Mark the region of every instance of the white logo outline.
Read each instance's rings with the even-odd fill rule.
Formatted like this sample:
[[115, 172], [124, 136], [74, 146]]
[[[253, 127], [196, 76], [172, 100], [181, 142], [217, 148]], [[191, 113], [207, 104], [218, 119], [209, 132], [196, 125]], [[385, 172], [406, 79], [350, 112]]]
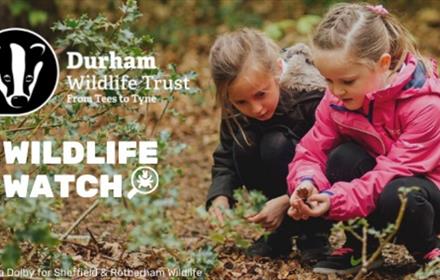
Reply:
[[[159, 184], [159, 176], [157, 172], [154, 168], [147, 166], [142, 166], [135, 169], [135, 170], [131, 175], [131, 184], [132, 188], [127, 194], [127, 198], [130, 199], [134, 197], [134, 195], [139, 194], [145, 195], [149, 194], [153, 192], [158, 188]], [[139, 177], [141, 176], [136, 176], [137, 173], [142, 170], [144, 170], [142, 174], [149, 177], [141, 179], [140, 181]], [[154, 181], [152, 177], [153, 176], [147, 176], [149, 172], [151, 172], [155, 178], [155, 182], [154, 186], [151, 186], [150, 182]], [[139, 185], [144, 185], [144, 181], [146, 185], [141, 187], [144, 188], [149, 188], [148, 192], [141, 189], [140, 189]]]

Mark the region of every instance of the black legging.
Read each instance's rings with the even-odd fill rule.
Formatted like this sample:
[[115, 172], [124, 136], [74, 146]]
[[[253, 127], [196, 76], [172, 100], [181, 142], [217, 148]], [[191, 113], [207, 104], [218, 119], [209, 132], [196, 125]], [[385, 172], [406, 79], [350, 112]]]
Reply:
[[[398, 188], [407, 188], [415, 186], [419, 187], [419, 190], [408, 193], [408, 200], [403, 220], [397, 235], [397, 242], [405, 245], [411, 254], [418, 258], [439, 245], [437, 235], [440, 231], [440, 191], [434, 183], [422, 176], [413, 176], [411, 177], [398, 177], [389, 182], [384, 188], [377, 201], [375, 210], [367, 218], [369, 224], [378, 229], [385, 228], [387, 224], [395, 222], [401, 203], [398, 194]], [[374, 168], [376, 163], [374, 158], [367, 153], [363, 148], [356, 144], [352, 143], [344, 143], [330, 152], [327, 164], [327, 176], [332, 184], [339, 181], [344, 181], [348, 182], [356, 178], [360, 177], [365, 173]], [[358, 247], [360, 244], [351, 235], [347, 235], [347, 242], [349, 247]]]
[[[233, 151], [233, 157], [237, 172], [243, 184], [250, 190], [260, 190], [269, 200], [283, 195], [287, 194], [287, 183], [286, 179], [288, 172], [288, 164], [293, 160], [296, 145], [298, 141], [293, 133], [286, 127], [282, 127], [278, 126], [259, 133], [252, 131], [246, 133], [247, 139], [251, 142], [250, 146], [243, 144], [241, 146], [234, 142]], [[279, 238], [281, 242], [285, 236], [302, 235], [314, 235], [318, 233], [324, 235], [323, 239], [327, 239], [327, 235], [330, 229], [332, 222], [319, 218], [311, 219], [308, 221], [294, 221], [286, 215], [281, 225], [277, 230], [273, 238]], [[245, 143], [243, 138], [238, 133], [237, 137], [240, 143]]]
[[243, 184], [248, 188], [262, 191], [265, 196], [270, 199], [286, 194], [287, 186], [286, 177], [288, 173], [288, 165], [293, 158], [296, 145], [298, 140], [292, 136], [287, 128], [275, 128], [258, 134], [252, 131], [246, 133], [247, 139], [252, 143], [249, 147], [239, 135], [237, 136], [241, 144], [241, 146], [234, 142], [233, 149], [233, 158], [237, 172]]

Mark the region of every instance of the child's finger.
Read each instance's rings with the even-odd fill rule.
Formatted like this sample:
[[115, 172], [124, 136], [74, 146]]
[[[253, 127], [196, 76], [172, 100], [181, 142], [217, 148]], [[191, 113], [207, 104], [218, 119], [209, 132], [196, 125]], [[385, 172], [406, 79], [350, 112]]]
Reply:
[[263, 225], [262, 226], [267, 230], [271, 230], [269, 229], [273, 226], [272, 223], [263, 223]]
[[289, 216], [293, 218], [295, 220], [299, 220], [300, 218], [300, 217], [298, 209], [291, 207], [290, 207], [288, 211]]
[[302, 201], [301, 200], [300, 205], [301, 218], [305, 220], [309, 218], [310, 216], [314, 217], [315, 211], [313, 207], [313, 209], [308, 206], [307, 204]]
[[295, 211], [296, 210], [292, 207], [289, 207], [288, 211], [287, 212], [288, 216], [292, 217], [292, 219]]
[[253, 213], [255, 214], [245, 215], [244, 214], [244, 218], [248, 220], [249, 221], [251, 221], [249, 220], [253, 218], [259, 213]]
[[224, 219], [223, 214], [219, 208], [215, 208], [214, 211], [215, 214], [217, 219], [222, 227], [223, 225], [224, 227]]
[[319, 194], [313, 194], [315, 195], [311, 195], [308, 199], [309, 202], [317, 202], [318, 204], [321, 203], [326, 202], [326, 198], [325, 195]]
[[273, 231], [278, 227], [277, 224], [278, 223], [271, 223], [270, 226], [269, 224], [267, 228], [266, 226], [266, 230], [269, 231]]
[[293, 218], [295, 210], [294, 209], [291, 205], [288, 209], [287, 213], [289, 217], [290, 216], [292, 218]]
[[326, 211], [325, 205], [323, 203], [319, 203], [321, 204], [318, 204], [318, 206], [310, 211], [310, 215], [314, 217], [318, 217], [323, 215]]
[[303, 213], [310, 216], [314, 217], [318, 217], [323, 215], [328, 209], [326, 202], [327, 202], [325, 198], [320, 195], [314, 195], [310, 197], [308, 201], [315, 204], [316, 202], [316, 206], [312, 208], [306, 207], [303, 209]]
[[301, 214], [302, 217], [302, 214], [306, 213], [305, 212], [304, 210], [307, 208], [309, 208], [304, 202], [303, 200], [299, 200], [298, 203], [298, 208], [297, 208]]
[[290, 202], [291, 206], [297, 208], [298, 208], [299, 201], [301, 201], [301, 199], [299, 198], [293, 197]]
[[264, 219], [264, 215], [261, 214], [261, 212], [253, 216], [247, 218], [247, 220], [254, 223], [257, 223], [262, 222], [260, 221]]

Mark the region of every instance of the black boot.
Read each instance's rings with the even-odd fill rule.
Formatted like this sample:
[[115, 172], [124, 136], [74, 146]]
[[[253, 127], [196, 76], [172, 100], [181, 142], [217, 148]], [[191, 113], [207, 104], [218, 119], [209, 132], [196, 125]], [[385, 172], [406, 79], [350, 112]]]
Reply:
[[251, 256], [255, 256], [275, 258], [282, 258], [288, 256], [292, 250], [292, 237], [284, 234], [280, 234], [280, 231], [275, 231], [267, 236], [262, 236], [251, 245], [246, 251], [246, 255]]
[[262, 236], [251, 245], [246, 251], [246, 255], [251, 256], [257, 256], [274, 258], [287, 257], [292, 250], [292, 225], [291, 220], [286, 218], [286, 216], [281, 224], [275, 231], [271, 233], [267, 236]]
[[330, 253], [330, 247], [328, 239], [328, 235], [323, 233], [318, 233], [316, 234], [302, 235], [297, 238], [296, 243], [297, 247], [300, 252], [300, 258], [303, 263], [312, 264], [326, 258]]

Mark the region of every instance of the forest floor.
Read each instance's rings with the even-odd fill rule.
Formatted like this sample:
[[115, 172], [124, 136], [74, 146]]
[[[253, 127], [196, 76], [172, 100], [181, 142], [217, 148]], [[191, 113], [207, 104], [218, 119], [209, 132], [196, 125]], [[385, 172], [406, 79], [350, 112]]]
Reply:
[[[208, 50], [214, 39], [205, 37], [193, 37], [185, 47], [185, 53], [170, 49], [158, 50], [159, 58], [163, 64], [172, 61], [177, 63], [180, 71], [195, 70], [199, 75], [197, 87], [201, 88], [201, 93], [192, 98], [184, 96], [177, 98], [172, 107], [184, 116], [184, 120], [169, 117], [160, 125], [171, 130], [173, 140], [189, 145], [180, 155], [166, 159], [175, 166], [181, 168], [184, 175], [178, 178], [175, 184], [179, 190], [178, 207], [167, 214], [174, 224], [174, 230], [180, 239], [184, 241], [187, 250], [194, 250], [207, 240], [208, 225], [194, 213], [196, 208], [204, 204], [211, 177], [212, 153], [217, 145], [220, 114], [219, 108], [215, 105], [213, 85], [210, 81], [207, 64]], [[143, 268], [155, 269], [164, 267], [163, 248], [149, 249], [141, 248], [134, 252], [125, 252], [127, 233], [131, 227], [124, 228], [111, 218], [110, 209], [99, 206], [71, 232], [71, 237], [78, 236], [78, 240], [64, 243], [59, 249], [87, 267], [96, 268], [122, 267], [134, 269]], [[218, 267], [208, 275], [208, 279], [294, 279], [301, 280], [324, 279], [351, 279], [351, 276], [341, 278], [335, 275], [325, 276], [312, 273], [311, 267], [301, 264], [298, 254], [295, 249], [287, 259], [250, 258], [232, 244], [214, 248], [219, 255]], [[381, 268], [368, 274], [366, 278], [376, 280], [385, 279], [394, 280], [406, 278], [417, 270], [414, 261], [401, 246], [387, 246], [384, 253], [385, 265]], [[93, 203], [88, 199], [73, 197], [65, 201], [63, 206], [60, 210], [64, 221], [55, 228], [59, 232], [64, 232]], [[428, 54], [440, 58], [440, 53], [438, 48], [440, 36], [432, 36], [432, 29], [419, 28], [418, 37], [424, 39], [424, 47], [429, 46]], [[334, 243], [340, 243], [340, 237], [333, 237]], [[79, 239], [89, 236], [85, 244]], [[4, 241], [0, 235], [0, 245]]]
[[[196, 215], [195, 208], [204, 204], [206, 195], [210, 182], [210, 170], [212, 162], [212, 153], [218, 142], [219, 109], [215, 107], [212, 96], [206, 96], [201, 100], [196, 100], [186, 97], [180, 98], [174, 103], [176, 107], [185, 117], [185, 122], [170, 118], [165, 121], [164, 127], [172, 128], [174, 140], [185, 143], [189, 146], [178, 156], [168, 159], [181, 168], [184, 175], [177, 180], [176, 184], [179, 190], [178, 208], [168, 213], [174, 224], [174, 230], [180, 239], [184, 241], [188, 250], [194, 250], [207, 241], [208, 225]], [[129, 228], [122, 228], [114, 221], [107, 219], [110, 209], [100, 206], [76, 228], [72, 235], [92, 235], [99, 243], [100, 250], [90, 250], [90, 246], [85, 248], [72, 243], [66, 243], [60, 248], [63, 252], [67, 253], [86, 266], [103, 268], [122, 267], [133, 269], [145, 268], [154, 269], [161, 268], [165, 262], [161, 256], [162, 249], [141, 249], [135, 252], [128, 253], [124, 251], [126, 239], [124, 232], [128, 232]], [[214, 248], [219, 255], [219, 262], [217, 268], [209, 274], [209, 279], [296, 279], [300, 280], [323, 279], [352, 279], [349, 277], [340, 278], [334, 275], [329, 277], [312, 273], [310, 266], [301, 264], [298, 253], [294, 250], [288, 258], [282, 259], [254, 258], [245, 256], [244, 252], [231, 244]], [[405, 275], [415, 272], [417, 268], [413, 260], [402, 247], [393, 245], [387, 247], [384, 253], [385, 259], [385, 265], [378, 270], [367, 275], [367, 279], [404, 279]], [[62, 211], [63, 222], [59, 227], [65, 230], [91, 204], [90, 200], [79, 198], [66, 200]], [[332, 243], [340, 243], [340, 237], [335, 236]], [[88, 244], [94, 244], [93, 240]]]

